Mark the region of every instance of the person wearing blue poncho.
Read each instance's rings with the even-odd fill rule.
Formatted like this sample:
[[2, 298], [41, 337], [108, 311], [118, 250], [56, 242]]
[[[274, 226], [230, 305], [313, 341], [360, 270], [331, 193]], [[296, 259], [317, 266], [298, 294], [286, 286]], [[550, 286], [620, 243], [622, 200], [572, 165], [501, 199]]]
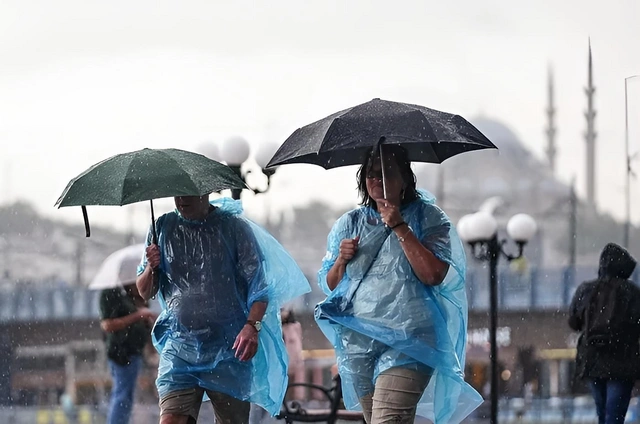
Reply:
[[287, 355], [283, 340], [279, 315], [280, 307], [286, 302], [311, 290], [301, 270], [280, 244], [264, 230], [242, 216], [240, 202], [225, 198], [210, 202], [208, 196], [175, 197], [176, 211], [160, 216], [155, 224], [158, 235], [158, 245], [152, 243], [150, 230], [145, 254], [139, 267], [137, 284], [140, 294], [147, 299], [157, 294], [163, 310], [152, 329], [153, 342], [161, 357], [156, 384], [159, 392], [162, 424], [183, 424], [196, 422], [201, 403], [205, 394], [212, 401], [217, 423], [240, 424], [249, 422], [250, 403], [255, 403], [274, 416], [279, 410], [287, 387]]
[[482, 402], [481, 396], [465, 382], [463, 374], [466, 343], [467, 305], [464, 283], [465, 275], [465, 258], [463, 246], [447, 216], [435, 205], [433, 197], [426, 192], [416, 190], [416, 179], [405, 151], [401, 146], [383, 145], [384, 178], [387, 193], [384, 197], [381, 161], [377, 149], [367, 155], [358, 173], [358, 186], [363, 206], [346, 213], [335, 223], [329, 235], [327, 252], [318, 275], [320, 285], [328, 297], [316, 307], [316, 319], [323, 332], [335, 348], [345, 405], [349, 409], [362, 409], [366, 423], [413, 423], [416, 415], [424, 416], [436, 424], [460, 422]]

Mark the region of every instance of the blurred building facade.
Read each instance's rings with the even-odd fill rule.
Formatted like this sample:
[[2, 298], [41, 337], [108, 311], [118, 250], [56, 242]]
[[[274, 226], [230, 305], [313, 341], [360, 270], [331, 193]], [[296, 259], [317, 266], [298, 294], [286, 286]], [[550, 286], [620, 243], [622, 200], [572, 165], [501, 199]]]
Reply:
[[[4, 286], [0, 291], [0, 376], [0, 405], [33, 406], [58, 406], [65, 395], [76, 405], [92, 405], [97, 408], [105, 405], [111, 386], [111, 380], [106, 358], [106, 351], [98, 314], [99, 292], [80, 287], [46, 286], [39, 284], [22, 284], [13, 286]], [[156, 364], [149, 361], [143, 368], [139, 380], [138, 401], [143, 403], [156, 402], [155, 387]]]

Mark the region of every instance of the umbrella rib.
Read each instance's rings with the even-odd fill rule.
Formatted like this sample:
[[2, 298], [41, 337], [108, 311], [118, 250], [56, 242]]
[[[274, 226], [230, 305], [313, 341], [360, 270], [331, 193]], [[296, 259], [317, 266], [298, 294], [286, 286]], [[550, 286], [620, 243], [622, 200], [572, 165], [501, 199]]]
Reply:
[[[183, 168], [182, 164], [177, 160], [173, 157], [166, 152], [168, 151], [162, 151], [161, 154], [163, 155], [169, 160], [175, 164], [175, 166], [179, 168]], [[193, 189], [193, 192], [199, 192], [198, 188], [191, 178], [189, 178], [189, 182], [192, 186], [191, 189]]]
[[[122, 206], [126, 204], [129, 204], [124, 202], [125, 196], [125, 188], [127, 180], [126, 176], [122, 180], [120, 190], [120, 206]], [[133, 170], [134, 166], [134, 161], [132, 156], [130, 159], [129, 157], [129, 164], [127, 165], [127, 169], [126, 174], [127, 175]]]
[[335, 127], [337, 122], [339, 122], [341, 118], [352, 110], [354, 108], [349, 108], [351, 109], [344, 110], [343, 113], [336, 117], [332, 119], [331, 123], [328, 128], [325, 132], [324, 136], [316, 154], [318, 154], [322, 153], [322, 149], [325, 143], [335, 131]]
[[87, 175], [91, 172], [96, 168], [102, 165], [110, 160], [114, 158], [119, 155], [114, 155], [93, 165], [89, 168], [71, 180], [69, 182], [60, 196], [56, 202], [54, 206], [58, 206], [58, 208], [62, 207], [66, 196], [75, 183]]
[[[140, 201], [151, 200], [152, 198], [169, 197], [175, 197], [178, 193], [173, 194], [170, 196], [165, 196], [149, 195], [146, 199], [135, 198], [132, 202], [124, 198], [124, 194], [126, 193], [127, 183], [131, 184], [130, 180], [124, 177], [122, 185], [122, 200], [121, 205], [138, 202]], [[180, 163], [174, 158], [165, 151], [158, 150], [154, 152], [162, 157], [166, 160], [173, 163], [176, 167], [181, 167]], [[127, 174], [129, 174], [137, 165], [133, 158], [127, 168]], [[197, 192], [197, 187], [190, 178], [189, 183], [193, 186], [190, 188]]]

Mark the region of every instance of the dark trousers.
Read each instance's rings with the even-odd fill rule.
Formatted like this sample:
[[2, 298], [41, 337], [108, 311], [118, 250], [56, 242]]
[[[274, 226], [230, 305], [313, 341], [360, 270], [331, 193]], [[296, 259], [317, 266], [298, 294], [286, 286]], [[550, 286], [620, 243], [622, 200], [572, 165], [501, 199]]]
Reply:
[[597, 379], [590, 380], [591, 391], [595, 401], [599, 424], [620, 424], [624, 423], [625, 418], [629, 404], [634, 383], [633, 381], [621, 380]]

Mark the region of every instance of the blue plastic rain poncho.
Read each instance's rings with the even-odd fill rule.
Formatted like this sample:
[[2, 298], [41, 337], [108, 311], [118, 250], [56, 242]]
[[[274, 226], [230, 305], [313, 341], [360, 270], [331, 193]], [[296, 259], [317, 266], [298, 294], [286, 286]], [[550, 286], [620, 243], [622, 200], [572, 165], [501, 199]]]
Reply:
[[[310, 287], [302, 272], [281, 245], [263, 229], [241, 216], [242, 208], [239, 201], [224, 198], [210, 202], [215, 208], [204, 221], [190, 221], [183, 218], [177, 211], [163, 215], [157, 221], [158, 243], [161, 254], [161, 270], [158, 297], [163, 309], [152, 331], [153, 342], [160, 355], [157, 384], [160, 397], [172, 391], [199, 386], [209, 390], [221, 392], [259, 405], [273, 415], [278, 413], [286, 391], [288, 359], [282, 336], [279, 314], [280, 307], [286, 302], [309, 291]], [[259, 336], [258, 352], [251, 361], [240, 362], [231, 348], [236, 337], [245, 324], [251, 305], [257, 301], [269, 301]], [[145, 256], [137, 271], [140, 275], [146, 266]], [[152, 241], [148, 235], [147, 246]]]
[[[371, 392], [372, 385], [379, 374], [393, 367], [404, 367], [433, 374], [416, 412], [436, 423], [458, 423], [482, 403], [482, 398], [463, 378], [466, 343], [467, 303], [464, 283], [466, 268], [463, 246], [448, 218], [434, 203], [434, 197], [420, 190], [419, 198], [401, 209], [402, 216], [425, 246], [439, 259], [451, 265], [443, 284], [435, 287], [425, 286], [414, 274], [397, 237], [383, 224], [377, 211], [369, 207], [364, 207], [348, 212], [337, 221], [328, 237], [328, 250], [319, 273], [319, 284], [329, 297], [316, 307], [316, 320], [326, 336], [335, 347], [339, 370], [342, 380], [345, 406], [350, 409], [360, 409], [358, 398]], [[348, 264], [343, 278], [331, 293], [325, 278], [338, 257], [341, 239], [360, 237], [358, 252]]]

